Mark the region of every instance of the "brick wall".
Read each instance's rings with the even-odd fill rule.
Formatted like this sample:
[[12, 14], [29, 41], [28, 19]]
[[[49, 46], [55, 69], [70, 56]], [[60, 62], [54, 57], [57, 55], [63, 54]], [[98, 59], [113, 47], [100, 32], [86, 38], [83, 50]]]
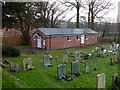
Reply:
[[[41, 40], [41, 43], [42, 47], [47, 47], [45, 49], [47, 50], [58, 49], [71, 47], [80, 46], [80, 44], [81, 40], [77, 40], [77, 36], [71, 36], [71, 41], [69, 41], [67, 40], [67, 36], [50, 36], [46, 37], [42, 32], [36, 32], [41, 34], [39, 35], [43, 35], [41, 36], [45, 38], [45, 45], [43, 45], [43, 40]], [[93, 38], [92, 35], [89, 35], [88, 38], [88, 40], [85, 40], [85, 42], [87, 45], [97, 43], [97, 35], [93, 35], [95, 36]], [[37, 47], [37, 40], [33, 40], [32, 38], [32, 42], [33, 46]]]

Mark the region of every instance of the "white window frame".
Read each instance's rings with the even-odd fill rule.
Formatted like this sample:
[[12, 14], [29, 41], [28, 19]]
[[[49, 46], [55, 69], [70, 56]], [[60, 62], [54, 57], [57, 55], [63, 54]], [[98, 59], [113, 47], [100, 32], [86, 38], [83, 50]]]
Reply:
[[92, 38], [94, 38], [94, 34], [92, 34]]
[[67, 36], [67, 41], [71, 41], [71, 36]]
[[80, 35], [75, 36], [77, 37], [77, 40], [80, 40]]
[[85, 40], [88, 40], [89, 39], [89, 35], [87, 33], [85, 36]]

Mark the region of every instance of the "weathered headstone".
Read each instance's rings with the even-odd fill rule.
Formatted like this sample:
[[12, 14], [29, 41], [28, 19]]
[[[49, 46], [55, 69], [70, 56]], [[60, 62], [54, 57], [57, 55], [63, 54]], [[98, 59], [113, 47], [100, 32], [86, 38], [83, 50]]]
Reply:
[[68, 63], [68, 55], [66, 54], [64, 55], [63, 56], [63, 63]]
[[113, 46], [111, 44], [110, 47], [111, 51], [113, 48]]
[[105, 74], [103, 73], [98, 75], [97, 76], [97, 86], [98, 90], [102, 88], [105, 88]]
[[66, 65], [64, 64], [60, 64], [59, 66], [58, 64], [57, 71], [57, 75], [58, 77], [62, 77], [62, 75], [66, 75]]
[[74, 61], [72, 62], [71, 63], [71, 74], [74, 75], [74, 73], [79, 73], [80, 71], [80, 66], [79, 61]]
[[20, 71], [20, 67], [19, 64], [10, 64], [10, 71], [13, 72], [19, 72]]
[[111, 57], [110, 60], [110, 64], [113, 65], [115, 64], [114, 59], [114, 57]]
[[116, 48], [118, 51], [119, 47], [119, 44], [116, 44]]
[[118, 60], [118, 64], [120, 64], [120, 57], [118, 57], [117, 60]]
[[89, 73], [89, 65], [90, 64], [86, 63], [85, 68], [85, 73]]
[[95, 58], [95, 52], [93, 51], [91, 51], [91, 58]]
[[74, 55], [75, 60], [80, 60], [80, 53], [79, 52], [75, 52], [75, 57]]
[[24, 70], [28, 70], [32, 69], [32, 62], [31, 58], [27, 58], [23, 60], [23, 66]]
[[113, 74], [112, 79], [112, 89], [117, 90], [119, 90], [120, 86], [119, 88], [120, 81], [119, 83], [119, 75], [120, 74], [117, 73]]
[[44, 55], [44, 66], [52, 66], [50, 59], [50, 55], [46, 55], [45, 57]]

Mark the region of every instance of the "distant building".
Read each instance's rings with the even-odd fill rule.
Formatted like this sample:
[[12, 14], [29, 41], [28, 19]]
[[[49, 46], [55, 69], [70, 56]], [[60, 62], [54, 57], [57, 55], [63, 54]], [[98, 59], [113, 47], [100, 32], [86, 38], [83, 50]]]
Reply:
[[35, 30], [33, 31], [35, 31], [32, 35], [31, 42], [32, 40], [32, 46], [38, 48], [40, 48], [48, 50], [59, 49], [73, 47], [84, 45], [88, 45], [97, 43], [97, 32], [94, 31], [88, 28], [39, 28]]

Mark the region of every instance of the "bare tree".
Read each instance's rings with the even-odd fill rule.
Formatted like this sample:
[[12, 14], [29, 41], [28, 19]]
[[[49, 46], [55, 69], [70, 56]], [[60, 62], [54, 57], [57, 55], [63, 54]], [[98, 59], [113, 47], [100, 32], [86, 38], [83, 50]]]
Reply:
[[83, 3], [82, 0], [76, 0], [72, 1], [64, 0], [65, 1], [61, 2], [62, 4], [69, 8], [69, 10], [73, 10], [71, 9], [75, 8], [77, 12], [76, 24], [76, 27], [79, 28], [79, 20], [80, 12], [80, 8], [83, 7]]
[[[87, 1], [88, 11], [88, 27], [92, 29], [94, 29], [94, 22], [95, 18], [100, 17], [102, 16], [102, 17], [108, 13], [111, 9], [113, 9], [112, 5], [113, 5], [111, 2], [111, 0], [106, 1], [104, 0], [89, 0]], [[99, 15], [102, 11], [103, 15], [102, 13], [100, 16]]]
[[52, 2], [51, 4], [49, 0], [48, 1], [40, 2], [38, 5], [37, 9], [37, 13], [38, 21], [43, 20], [42, 23], [44, 20], [44, 22], [43, 26], [48, 27], [56, 27], [56, 26], [61, 20], [65, 18], [65, 13], [66, 9], [61, 9], [61, 8], [57, 2]]

